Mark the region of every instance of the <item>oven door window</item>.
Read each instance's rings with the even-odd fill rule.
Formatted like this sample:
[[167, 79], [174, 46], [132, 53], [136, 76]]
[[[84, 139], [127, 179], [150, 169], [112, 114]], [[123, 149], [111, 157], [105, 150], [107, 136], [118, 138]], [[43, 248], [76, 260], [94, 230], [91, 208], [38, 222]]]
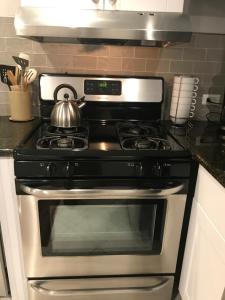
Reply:
[[166, 208], [166, 200], [160, 199], [156, 200], [73, 200], [39, 200], [38, 204], [42, 252], [43, 256], [104, 255], [139, 254], [159, 254], [161, 251]]

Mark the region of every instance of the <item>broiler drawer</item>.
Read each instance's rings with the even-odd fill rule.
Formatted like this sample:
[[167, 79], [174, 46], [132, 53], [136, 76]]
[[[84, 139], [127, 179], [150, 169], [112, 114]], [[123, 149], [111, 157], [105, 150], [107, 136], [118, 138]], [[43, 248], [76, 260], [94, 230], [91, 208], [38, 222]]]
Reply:
[[30, 300], [52, 300], [56, 299], [65, 300], [138, 300], [169, 300], [171, 299], [173, 283], [173, 277], [160, 277], [154, 276], [156, 277], [145, 277], [131, 278], [125, 277], [97, 279], [76, 279], [42, 280], [34, 281], [32, 280], [28, 282]]

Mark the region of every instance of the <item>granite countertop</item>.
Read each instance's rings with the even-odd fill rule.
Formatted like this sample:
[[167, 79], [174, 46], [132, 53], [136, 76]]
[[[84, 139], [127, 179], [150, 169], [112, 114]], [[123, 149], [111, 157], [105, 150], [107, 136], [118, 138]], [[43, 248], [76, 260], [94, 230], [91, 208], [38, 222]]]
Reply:
[[174, 136], [184, 147], [190, 151], [194, 159], [198, 161], [201, 165], [207, 169], [209, 173], [217, 179], [217, 181], [225, 187], [225, 139], [224, 142], [221, 138], [221, 132], [219, 129], [219, 124], [206, 122], [194, 121], [196, 122], [192, 122], [191, 127], [181, 128], [176, 128], [170, 125], [170, 131]]
[[13, 149], [28, 135], [29, 135], [32, 130], [36, 128], [40, 121], [39, 117], [34, 119], [34, 120], [27, 122], [15, 122], [9, 121], [9, 118], [5, 116], [0, 116], [0, 156], [11, 156], [13, 152]]

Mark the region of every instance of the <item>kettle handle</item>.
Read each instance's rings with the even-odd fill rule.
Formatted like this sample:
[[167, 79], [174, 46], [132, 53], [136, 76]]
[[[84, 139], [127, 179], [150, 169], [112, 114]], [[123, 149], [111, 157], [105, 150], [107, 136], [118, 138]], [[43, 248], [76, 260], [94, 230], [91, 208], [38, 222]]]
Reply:
[[77, 93], [74, 87], [68, 84], [61, 84], [55, 88], [53, 96], [54, 97], [54, 101], [57, 102], [58, 100], [58, 94], [59, 90], [61, 90], [63, 88], [67, 88], [71, 90], [74, 96], [75, 101], [76, 100], [78, 96], [77, 97]]

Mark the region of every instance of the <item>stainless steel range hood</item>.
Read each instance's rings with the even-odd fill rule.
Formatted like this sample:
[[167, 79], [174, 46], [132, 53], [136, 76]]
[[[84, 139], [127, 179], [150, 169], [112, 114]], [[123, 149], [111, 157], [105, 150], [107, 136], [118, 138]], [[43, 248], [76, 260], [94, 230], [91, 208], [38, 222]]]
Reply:
[[15, 22], [16, 34], [20, 36], [29, 38], [43, 42], [59, 42], [103, 44], [137, 45], [146, 46], [155, 46], [159, 42], [188, 42], [191, 37], [189, 16], [175, 13], [144, 13], [121, 11], [91, 10], [72, 10], [68, 8], [42, 8], [22, 7], [19, 11], [15, 18]]

